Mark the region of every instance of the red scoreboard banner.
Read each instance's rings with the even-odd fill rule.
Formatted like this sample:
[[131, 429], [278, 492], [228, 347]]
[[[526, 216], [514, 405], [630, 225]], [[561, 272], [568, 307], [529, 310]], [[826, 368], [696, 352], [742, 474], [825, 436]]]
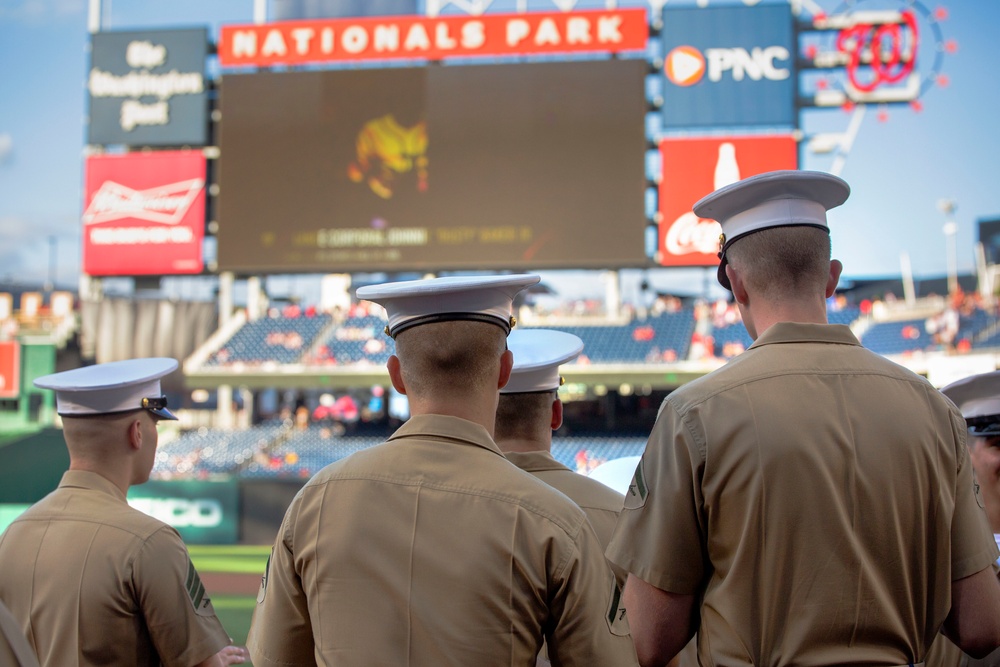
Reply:
[[760, 136], [718, 136], [698, 138], [674, 138], [661, 140], [662, 179], [659, 189], [659, 263], [664, 266], [717, 266], [721, 228], [717, 221], [700, 218], [693, 213], [692, 206], [702, 197], [723, 186], [744, 178], [768, 171], [797, 168], [797, 146], [791, 134]]
[[92, 156], [87, 158], [85, 169], [85, 209], [83, 215], [83, 268], [86, 273], [93, 276], [200, 274], [203, 268], [202, 244], [204, 235], [206, 206], [205, 201], [206, 159], [200, 151], [159, 151], [161, 152]]
[[16, 341], [0, 341], [0, 398], [17, 398], [20, 394], [20, 343]]
[[432, 17], [416, 16], [377, 17], [286, 21], [266, 24], [223, 25], [216, 50], [222, 67], [290, 65], [325, 62], [397, 59], [441, 59], [459, 57], [597, 52], [608, 53], [646, 49], [649, 30], [645, 7], [628, 9]]

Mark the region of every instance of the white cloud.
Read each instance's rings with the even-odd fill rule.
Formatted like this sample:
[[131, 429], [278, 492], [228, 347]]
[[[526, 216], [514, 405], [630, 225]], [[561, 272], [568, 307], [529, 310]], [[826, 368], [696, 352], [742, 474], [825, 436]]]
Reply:
[[5, 133], [0, 133], [0, 165], [4, 164], [9, 157], [13, 148], [13, 139], [9, 133], [3, 132]]

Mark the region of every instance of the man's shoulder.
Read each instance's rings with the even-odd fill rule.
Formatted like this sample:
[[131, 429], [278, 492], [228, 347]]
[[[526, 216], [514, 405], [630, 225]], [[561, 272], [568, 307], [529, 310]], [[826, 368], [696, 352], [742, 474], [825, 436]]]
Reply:
[[855, 345], [828, 345], [828, 350], [820, 356], [813, 354], [793, 355], [787, 345], [769, 345], [749, 349], [717, 369], [680, 387], [669, 395], [666, 400], [680, 413], [710, 397], [726, 391], [739, 389], [749, 384], [777, 377], [814, 376], [825, 374], [856, 377], [879, 376], [895, 381], [920, 385], [927, 389], [934, 389], [926, 378], [895, 362], [866, 348]]
[[[167, 523], [125, 502], [121, 502], [111, 498], [89, 497], [87, 502], [74, 502], [73, 489], [56, 489], [26, 510], [15, 520], [14, 524], [25, 524], [31, 522], [44, 522], [56, 525], [61, 523], [82, 522], [96, 523], [113, 530], [145, 540], [158, 531], [165, 529], [173, 530]], [[145, 500], [132, 500], [142, 508]]]
[[[553, 522], [568, 533], [575, 533], [586, 519], [581, 509], [565, 495], [531, 474], [520, 469], [501, 455], [481, 447], [457, 445], [447, 452], [449, 462], [444, 471], [436, 469], [421, 456], [426, 452], [417, 451], [422, 443], [440, 448], [440, 443], [412, 439], [405, 443], [391, 440], [356, 453], [326, 466], [306, 483], [299, 495], [310, 494], [329, 484], [337, 484], [345, 480], [363, 479], [410, 486], [419, 485], [443, 492], [478, 496], [489, 501], [516, 505], [540, 520]], [[471, 475], [467, 465], [458, 462], [464, 457], [471, 457], [476, 470]]]
[[584, 509], [591, 509], [611, 511], [617, 513], [623, 508], [624, 496], [601, 482], [570, 470], [552, 472], [547, 476], [539, 475], [539, 477], [567, 496]]

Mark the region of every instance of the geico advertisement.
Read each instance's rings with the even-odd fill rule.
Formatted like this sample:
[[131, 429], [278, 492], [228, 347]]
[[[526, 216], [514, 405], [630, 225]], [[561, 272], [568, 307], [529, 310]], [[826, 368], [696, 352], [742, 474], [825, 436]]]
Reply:
[[228, 544], [238, 542], [238, 486], [235, 480], [215, 481], [167, 481], [155, 480], [129, 489], [128, 501], [131, 506], [176, 528], [186, 543], [194, 544]]

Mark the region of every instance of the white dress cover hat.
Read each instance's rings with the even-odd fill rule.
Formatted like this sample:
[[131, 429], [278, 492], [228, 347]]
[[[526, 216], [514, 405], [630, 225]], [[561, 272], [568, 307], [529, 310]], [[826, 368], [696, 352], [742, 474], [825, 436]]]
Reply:
[[508, 348], [513, 352], [514, 364], [508, 383], [499, 391], [503, 394], [540, 392], [557, 390], [563, 381], [559, 373], [560, 365], [573, 360], [583, 351], [584, 343], [580, 338], [567, 332], [544, 329], [525, 329], [511, 332], [508, 338]]
[[146, 409], [163, 419], [176, 420], [176, 416], [166, 408], [166, 399], [161, 393], [160, 378], [174, 371], [179, 363], [173, 358], [143, 358], [93, 365], [39, 377], [33, 382], [38, 388], [55, 390], [57, 413], [62, 416], [69, 417], [119, 413], [142, 409]]
[[850, 187], [843, 179], [824, 172], [791, 170], [778, 170], [753, 176], [716, 190], [695, 203], [693, 210], [699, 217], [717, 220], [722, 228], [719, 257], [718, 280], [727, 289], [732, 289], [725, 271], [727, 250], [736, 240], [753, 232], [775, 227], [800, 226], [812, 226], [829, 232], [825, 211], [845, 203], [850, 193]]
[[513, 326], [512, 310], [513, 298], [523, 289], [539, 282], [541, 277], [535, 275], [520, 274], [516, 275], [447, 277], [364, 286], [357, 290], [358, 298], [378, 303], [386, 309], [388, 319], [387, 334], [394, 339], [402, 331], [421, 324], [459, 320], [472, 320], [492, 323], [502, 327], [508, 334]]
[[959, 408], [966, 420], [971, 434], [979, 436], [1000, 435], [1000, 370], [987, 373], [974, 375], [952, 383], [941, 389], [942, 393], [950, 399]]

